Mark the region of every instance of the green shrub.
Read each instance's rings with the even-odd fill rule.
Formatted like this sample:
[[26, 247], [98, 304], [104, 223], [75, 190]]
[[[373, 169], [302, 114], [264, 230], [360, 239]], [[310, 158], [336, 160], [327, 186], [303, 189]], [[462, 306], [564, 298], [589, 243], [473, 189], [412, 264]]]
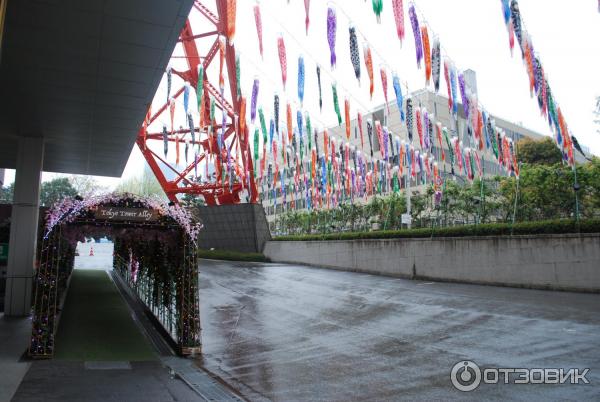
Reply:
[[213, 250], [199, 249], [197, 254], [199, 258], [222, 260], [236, 261], [259, 262], [269, 262], [270, 260], [261, 253], [245, 253], [236, 251], [228, 250]]
[[514, 226], [508, 223], [501, 223], [457, 226], [438, 228], [424, 228], [405, 230], [361, 232], [347, 232], [327, 234], [282, 236], [274, 238], [275, 241], [301, 241], [334, 240], [379, 239], [402, 238], [454, 237], [483, 236], [532, 235], [537, 234], [596, 233], [600, 233], [600, 219], [582, 220], [579, 224], [573, 220], [559, 220], [516, 223]]

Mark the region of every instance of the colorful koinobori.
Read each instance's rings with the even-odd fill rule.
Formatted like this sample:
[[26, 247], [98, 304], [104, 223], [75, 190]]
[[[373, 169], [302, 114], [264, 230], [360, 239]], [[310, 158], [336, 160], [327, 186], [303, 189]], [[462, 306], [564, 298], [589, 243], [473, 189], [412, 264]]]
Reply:
[[[415, 4], [411, 2], [408, 12], [415, 43], [417, 68], [424, 67], [426, 85], [439, 92], [442, 72], [447, 89], [448, 111], [457, 119], [460, 103], [472, 138], [470, 146], [466, 146], [460, 141], [456, 130], [443, 127], [431, 113], [403, 95], [401, 82], [397, 72], [392, 69], [392, 83], [399, 113], [409, 135], [402, 139], [390, 131], [382, 121], [363, 121], [362, 114], [368, 111], [353, 110], [351, 99], [362, 105], [350, 91], [344, 92], [344, 119], [339, 105], [340, 87], [335, 78], [337, 59], [336, 48], [340, 15], [346, 15], [340, 5], [329, 4], [324, 18], [330, 54], [329, 69], [322, 69], [320, 62], [309, 68], [303, 54], [298, 55], [297, 100], [285, 98], [288, 68], [284, 33], [280, 33], [276, 40], [281, 72], [282, 99], [278, 93], [273, 94], [273, 113], [267, 129], [266, 118], [259, 97], [260, 77], [254, 77], [250, 105], [250, 124], [254, 129], [253, 144], [254, 171], [246, 172], [236, 169], [235, 173], [246, 188], [253, 179], [263, 191], [263, 196], [277, 205], [279, 197], [284, 204], [304, 200], [307, 208], [332, 208], [344, 202], [373, 195], [399, 191], [404, 180], [433, 185], [436, 203], [441, 200], [443, 180], [438, 163], [432, 152], [434, 145], [441, 149], [441, 159], [470, 180], [483, 176], [483, 161], [486, 151], [495, 160], [506, 174], [518, 176], [519, 172], [513, 141], [500, 129], [467, 85], [464, 75], [447, 56], [443, 56], [440, 41], [427, 25], [420, 22]], [[575, 138], [570, 135], [563, 114], [553, 98], [538, 56], [534, 53], [531, 41], [521, 22], [517, 1], [501, 0], [509, 35], [516, 35], [529, 71], [532, 94], [535, 89], [542, 112], [547, 117], [567, 163], [574, 165], [573, 146], [579, 148]], [[322, 70], [331, 78], [333, 108], [339, 126], [345, 124], [345, 137], [331, 135], [326, 128], [318, 129], [311, 124], [321, 120], [303, 109], [306, 77], [308, 71], [316, 71], [320, 111], [323, 105]], [[367, 39], [352, 22], [348, 20], [348, 41], [350, 48], [350, 61], [357, 80], [361, 81], [360, 38], [363, 39], [363, 61], [369, 80], [369, 95], [372, 99], [375, 84], [372, 47]], [[202, 90], [199, 78], [196, 92], [199, 109], [207, 102], [211, 105], [210, 119], [199, 123], [209, 134], [217, 132], [213, 97]], [[403, 0], [393, 0], [392, 5], [398, 40], [403, 42], [405, 34]], [[386, 117], [389, 112], [387, 62], [376, 52], [380, 59], [381, 84], [386, 103]], [[260, 3], [256, 2], [254, 10], [259, 52], [263, 55], [263, 28]], [[244, 92], [237, 89], [242, 106], [239, 118], [240, 132], [249, 133]], [[360, 132], [360, 147], [350, 144], [351, 116], [356, 116], [355, 132]], [[382, 2], [373, 0], [373, 8], [378, 21], [384, 11]], [[305, 0], [305, 27], [308, 35], [310, 2]], [[187, 101], [191, 87], [185, 86], [184, 108], [187, 116], [190, 107]], [[226, 169], [215, 166], [216, 175], [226, 181]], [[241, 73], [240, 60], [236, 58], [236, 78], [239, 83]], [[285, 103], [285, 122], [280, 121], [280, 104]], [[374, 151], [373, 134], [380, 145], [379, 151]], [[365, 126], [368, 137], [368, 148], [363, 136]], [[219, 46], [220, 58], [224, 57], [224, 46]], [[298, 104], [294, 120], [293, 103]], [[227, 148], [220, 140], [215, 146]], [[228, 166], [230, 177], [234, 170]]]
[[557, 145], [561, 150], [564, 160], [571, 166], [575, 164], [574, 153], [574, 148], [585, 156], [575, 136], [570, 133], [564, 116], [558, 103], [555, 99], [539, 56], [535, 51], [531, 37], [525, 27], [517, 0], [501, 0], [504, 20], [508, 31], [511, 54], [513, 54], [515, 36], [519, 46], [529, 79], [531, 97], [536, 97], [540, 111], [547, 120], [554, 134], [554, 138]]

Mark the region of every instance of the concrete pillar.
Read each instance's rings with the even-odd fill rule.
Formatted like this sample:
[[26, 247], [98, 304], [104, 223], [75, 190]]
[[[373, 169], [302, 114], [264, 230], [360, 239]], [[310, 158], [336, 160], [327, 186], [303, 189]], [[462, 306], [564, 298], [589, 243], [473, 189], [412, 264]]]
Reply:
[[19, 140], [12, 211], [10, 233], [5, 301], [5, 316], [25, 316], [30, 314], [34, 264], [36, 258], [39, 206], [39, 197], [44, 148], [43, 138], [36, 138], [24, 137]]

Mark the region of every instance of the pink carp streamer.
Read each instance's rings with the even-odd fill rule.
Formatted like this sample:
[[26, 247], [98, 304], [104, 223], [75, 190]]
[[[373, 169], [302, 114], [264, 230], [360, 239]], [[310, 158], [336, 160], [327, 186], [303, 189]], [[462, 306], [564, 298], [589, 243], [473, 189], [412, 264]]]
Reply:
[[380, 73], [385, 102], [386, 104], [386, 109], [389, 116], [388, 86], [387, 74], [386, 70], [384, 66], [380, 66]]
[[363, 50], [365, 63], [370, 81], [370, 92], [371, 100], [374, 92], [374, 82], [373, 63], [371, 51], [370, 47], [369, 46], [366, 42], [363, 46]]
[[330, 50], [330, 62], [332, 70], [336, 65], [336, 60], [335, 45], [336, 39], [337, 19], [336, 12], [334, 8], [330, 7], [329, 6], [327, 14], [327, 37]]
[[423, 118], [421, 108], [417, 106], [415, 110], [415, 116], [417, 132], [418, 134], [421, 148], [424, 148], [423, 129]]
[[363, 120], [362, 115], [359, 111], [357, 114], [357, 123], [359, 127], [360, 136], [361, 144], [361, 149], [365, 150], [364, 149], [364, 143], [363, 124]]
[[423, 25], [421, 28], [423, 48], [425, 65], [426, 85], [429, 85], [431, 78], [432, 67], [431, 66], [431, 53], [429, 37], [428, 30], [427, 26]]
[[262, 25], [262, 20], [260, 8], [260, 3], [257, 1], [254, 7], [254, 12], [255, 22], [258, 39], [259, 47], [259, 51], [262, 59], [263, 55], [263, 46]]
[[450, 75], [450, 70], [449, 63], [446, 59], [446, 61], [444, 61], [444, 76], [447, 88], [448, 96], [448, 107], [450, 112], [452, 112], [453, 108], [453, 102], [451, 86]]
[[310, 17], [309, 19], [310, 11], [309, 13], [310, 7], [310, 0], [304, 0], [305, 12], [305, 21], [306, 35], [308, 35], [309, 26], [310, 22]]
[[394, 17], [396, 26], [397, 34], [401, 44], [401, 46], [405, 36], [404, 13], [403, 0], [392, 0], [392, 4]]
[[287, 76], [287, 66], [286, 49], [284, 39], [282, 35], [280, 34], [277, 41], [278, 41], [278, 51], [281, 69], [282, 82], [283, 84], [284, 90], [286, 86]]
[[421, 32], [418, 20], [415, 9], [413, 4], [411, 4], [409, 10], [409, 14], [411, 22], [415, 42], [415, 46], [416, 56], [418, 68], [422, 67], [421, 66], [421, 62], [423, 58], [423, 50]]

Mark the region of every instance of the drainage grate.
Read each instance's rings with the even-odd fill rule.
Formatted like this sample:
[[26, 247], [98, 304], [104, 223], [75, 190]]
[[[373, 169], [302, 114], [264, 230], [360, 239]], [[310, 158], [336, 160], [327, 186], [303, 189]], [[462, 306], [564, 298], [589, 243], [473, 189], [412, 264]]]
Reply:
[[87, 361], [83, 363], [86, 370], [131, 370], [131, 364], [127, 361]]

